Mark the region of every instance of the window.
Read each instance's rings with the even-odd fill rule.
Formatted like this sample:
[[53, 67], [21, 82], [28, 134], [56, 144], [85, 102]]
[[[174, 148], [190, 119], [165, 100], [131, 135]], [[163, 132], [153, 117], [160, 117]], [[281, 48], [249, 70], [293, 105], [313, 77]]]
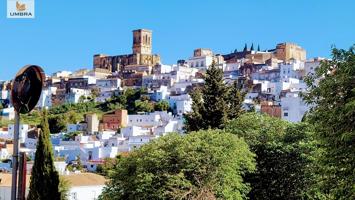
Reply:
[[73, 194], [72, 192], [70, 196], [73, 197], [70, 199], [75, 200], [77, 200], [77, 193], [75, 191]]
[[285, 111], [284, 116], [287, 117], [288, 115], [287, 111], [286, 113]]

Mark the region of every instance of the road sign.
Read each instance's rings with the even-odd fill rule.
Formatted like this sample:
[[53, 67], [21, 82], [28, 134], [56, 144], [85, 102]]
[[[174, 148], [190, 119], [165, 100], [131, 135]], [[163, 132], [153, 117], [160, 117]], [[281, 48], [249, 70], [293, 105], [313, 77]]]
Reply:
[[[11, 95], [11, 102], [15, 109], [15, 121], [13, 143], [12, 175], [11, 200], [21, 199], [21, 196], [23, 196], [23, 186], [21, 181], [26, 174], [20, 173], [19, 172], [20, 178], [19, 182], [17, 176], [18, 166], [19, 144], [19, 134], [20, 114], [28, 113], [35, 107], [39, 100], [41, 95], [42, 89], [45, 79], [45, 75], [41, 67], [34, 65], [27, 65], [20, 70], [12, 82]], [[17, 189], [17, 183], [20, 182], [20, 187], [22, 188]]]
[[30, 112], [36, 105], [41, 95], [42, 89], [45, 79], [45, 75], [41, 67], [34, 65], [27, 65], [20, 70], [16, 75], [15, 79], [13, 80], [12, 85], [11, 96], [12, 104], [17, 112], [23, 114]]

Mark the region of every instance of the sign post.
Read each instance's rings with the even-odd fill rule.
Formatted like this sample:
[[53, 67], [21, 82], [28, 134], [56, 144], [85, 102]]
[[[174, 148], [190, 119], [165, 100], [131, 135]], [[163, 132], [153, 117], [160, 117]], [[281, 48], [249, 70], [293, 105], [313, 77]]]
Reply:
[[[15, 112], [15, 123], [13, 139], [13, 149], [12, 168], [12, 189], [11, 196], [14, 197], [16, 197], [17, 182], [17, 178], [18, 160], [19, 142], [19, 131], [20, 117], [18, 112]], [[11, 198], [13, 199], [15, 198]]]
[[[18, 191], [23, 194], [22, 188], [17, 189], [18, 181], [17, 174], [18, 170], [19, 152], [19, 134], [20, 118], [20, 114], [25, 114], [30, 112], [36, 105], [41, 95], [42, 89], [45, 79], [45, 75], [41, 67], [34, 65], [27, 65], [20, 70], [12, 82], [11, 95], [11, 102], [15, 109], [15, 124], [13, 140], [13, 148], [12, 171], [12, 177], [11, 200], [23, 199], [21, 198], [23, 197], [17, 196]], [[19, 177], [19, 181], [24, 180], [23, 177]], [[20, 173], [21, 176], [26, 176], [26, 174]], [[22, 186], [26, 183], [21, 183], [20, 186]]]

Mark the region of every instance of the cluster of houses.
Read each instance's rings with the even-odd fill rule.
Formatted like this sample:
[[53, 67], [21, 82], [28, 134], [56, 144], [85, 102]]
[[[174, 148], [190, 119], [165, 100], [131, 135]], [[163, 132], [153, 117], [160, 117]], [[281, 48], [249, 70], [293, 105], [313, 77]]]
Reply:
[[[88, 171], [95, 171], [98, 165], [103, 163], [105, 158], [113, 158], [119, 154], [129, 152], [156, 138], [172, 132], [183, 133], [183, 114], [191, 111], [192, 100], [189, 93], [193, 88], [204, 84], [203, 75], [213, 62], [224, 72], [224, 78], [226, 83], [237, 81], [242, 84], [247, 92], [244, 103], [245, 110], [254, 108], [256, 112], [264, 113], [293, 122], [299, 122], [310, 107], [300, 98], [300, 92], [307, 92], [307, 86], [304, 81], [305, 76], [312, 74], [324, 58], [307, 59], [305, 49], [293, 43], [280, 43], [273, 49], [265, 50], [255, 49], [253, 44], [249, 49], [246, 44], [244, 49], [227, 54], [216, 54], [209, 49], [197, 48], [190, 58], [178, 60], [176, 64], [170, 65], [162, 64], [160, 56], [152, 53], [152, 31], [144, 29], [133, 30], [133, 41], [132, 54], [112, 56], [99, 54], [93, 56], [93, 69], [84, 69], [73, 72], [61, 71], [48, 76], [40, 99], [37, 106], [38, 109], [49, 108], [66, 103], [78, 103], [92, 97], [93, 90], [98, 93], [94, 97], [96, 102], [105, 102], [114, 95], [118, 96], [128, 88], [143, 88], [147, 89], [150, 100], [158, 102], [164, 100], [169, 103], [169, 111], [157, 111], [149, 113], [128, 114], [127, 110], [119, 109], [99, 117], [97, 114], [87, 114], [84, 122], [76, 124], [67, 124], [67, 132], [52, 134], [52, 140], [55, 156], [65, 158], [65, 163], [70, 163], [79, 158]], [[34, 155], [38, 134], [36, 128], [23, 124], [20, 128], [21, 151], [27, 152], [30, 157]], [[0, 112], [1, 120], [14, 120], [14, 109], [11, 105], [10, 96], [10, 81], [0, 81], [0, 103], [2, 108]], [[6, 141], [12, 140], [14, 127], [10, 125], [6, 127], [0, 127], [0, 139], [2, 143], [0, 149], [0, 159], [8, 159], [11, 155], [6, 146]], [[70, 140], [64, 139], [63, 135], [74, 132], [78, 134]]]

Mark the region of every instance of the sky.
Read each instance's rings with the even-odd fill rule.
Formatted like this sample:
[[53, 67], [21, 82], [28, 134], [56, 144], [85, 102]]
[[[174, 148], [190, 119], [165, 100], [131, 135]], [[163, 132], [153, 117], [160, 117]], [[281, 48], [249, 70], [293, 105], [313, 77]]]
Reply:
[[159, 54], [164, 64], [175, 64], [178, 59], [188, 59], [196, 48], [211, 48], [214, 53], [227, 54], [235, 49], [242, 50], [245, 43], [254, 43], [255, 48], [259, 43], [261, 50], [274, 48], [278, 42], [295, 42], [307, 50], [307, 57], [330, 57], [330, 49], [333, 44], [339, 48], [348, 48], [355, 43], [355, 0], [203, 0], [53, 0], [43, 1], [35, 0], [35, 19], [6, 19], [6, 0], [1, 0], [0, 5], [0, 80], [10, 80], [21, 67], [27, 64], [35, 64], [43, 67], [47, 74], [62, 70], [75, 70], [83, 68], [92, 68], [93, 55], [100, 53], [111, 55], [130, 54], [132, 45], [132, 30], [142, 28], [153, 30], [153, 52]]

